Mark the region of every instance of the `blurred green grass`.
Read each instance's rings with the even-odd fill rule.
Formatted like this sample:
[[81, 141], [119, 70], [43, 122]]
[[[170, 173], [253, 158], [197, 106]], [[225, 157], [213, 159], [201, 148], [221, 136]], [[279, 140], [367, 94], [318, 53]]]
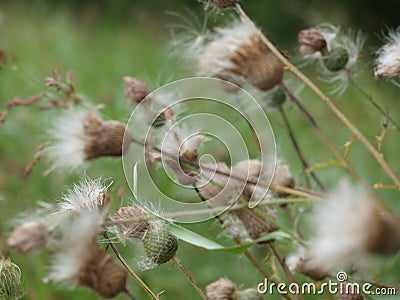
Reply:
[[[44, 89], [44, 79], [52, 69], [58, 69], [62, 73], [72, 69], [76, 87], [89, 101], [105, 104], [104, 114], [106, 118], [126, 121], [130, 113], [123, 96], [123, 76], [130, 75], [150, 82], [154, 88], [165, 82], [192, 74], [181, 70], [181, 62], [171, 57], [166, 49], [169, 38], [165, 24], [149, 21], [152, 25], [125, 22], [120, 24], [99, 20], [91, 21], [89, 11], [86, 18], [77, 18], [71, 10], [38, 11], [26, 4], [22, 5], [9, 3], [1, 6], [0, 37], [0, 48], [6, 50], [9, 60], [4, 69], [0, 70], [0, 101], [36, 94]], [[10, 229], [9, 222], [20, 212], [34, 209], [37, 202], [41, 200], [52, 203], [61, 196], [66, 187], [76, 181], [80, 176], [57, 173], [42, 178], [41, 173], [48, 165], [42, 161], [26, 180], [21, 175], [23, 168], [33, 157], [35, 148], [45, 140], [45, 132], [54, 112], [39, 112], [33, 107], [12, 109], [0, 131], [0, 229], [3, 237]], [[201, 287], [221, 277], [228, 277], [238, 284], [250, 287], [264, 279], [245, 257], [237, 257], [231, 254], [211, 253], [180, 243], [178, 254], [197, 280]], [[26, 299], [92, 299], [96, 298], [90, 290], [66, 291], [56, 286], [43, 284], [49, 256], [45, 253], [32, 257], [10, 253], [11, 257], [21, 266], [24, 281], [27, 287]], [[195, 299], [199, 298], [177, 267], [169, 263], [154, 270], [139, 272], [144, 281], [157, 293], [165, 290], [164, 299]], [[339, 98], [334, 100], [371, 140], [380, 133], [382, 117], [376, 113], [353, 88]], [[309, 125], [292, 105], [285, 104], [288, 114], [302, 148], [311, 164], [326, 162], [333, 157], [318, 139]], [[337, 147], [344, 152], [343, 144], [353, 136], [314, 95], [307, 91], [302, 94], [303, 102], [309, 109]], [[398, 91], [385, 81], [373, 82], [369, 65], [369, 57], [365, 57], [366, 72], [359, 80], [375, 98], [389, 108], [394, 117], [399, 120]], [[357, 141], [349, 156], [349, 161], [369, 184], [391, 182], [369, 155]], [[297, 180], [301, 183], [302, 169], [291, 147], [278, 113], [271, 110], [268, 114], [275, 134], [279, 156], [288, 162]], [[113, 178], [114, 184], [111, 192], [116, 195], [119, 185], [125, 185], [121, 161], [117, 159], [103, 159], [92, 163], [86, 172], [89, 177]], [[399, 133], [390, 129], [383, 145], [383, 154], [396, 173], [400, 174], [400, 167], [398, 163]], [[219, 227], [210, 222], [192, 225], [190, 228], [227, 244], [231, 243], [229, 239], [221, 237]], [[400, 262], [391, 257], [386, 262], [386, 270], [380, 280], [398, 284]], [[317, 172], [325, 184], [332, 188], [345, 173], [340, 168], [329, 168]], [[378, 193], [387, 204], [399, 213], [398, 191], [379, 189]], [[141, 254], [137, 247], [120, 247], [124, 255], [136, 269], [136, 262]], [[130, 279], [129, 288], [140, 299], [147, 299], [135, 282]], [[261, 260], [266, 254], [265, 250], [256, 248], [251, 250]], [[125, 299], [121, 295], [116, 299]], [[130, 197], [127, 190], [125, 196]]]

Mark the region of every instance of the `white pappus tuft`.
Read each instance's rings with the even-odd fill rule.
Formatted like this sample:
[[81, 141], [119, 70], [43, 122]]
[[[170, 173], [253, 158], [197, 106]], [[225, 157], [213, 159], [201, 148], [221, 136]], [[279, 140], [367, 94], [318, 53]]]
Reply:
[[385, 38], [386, 44], [377, 51], [376, 66], [374, 72], [374, 76], [382, 76], [390, 78], [400, 75], [400, 29], [394, 31], [390, 31]]

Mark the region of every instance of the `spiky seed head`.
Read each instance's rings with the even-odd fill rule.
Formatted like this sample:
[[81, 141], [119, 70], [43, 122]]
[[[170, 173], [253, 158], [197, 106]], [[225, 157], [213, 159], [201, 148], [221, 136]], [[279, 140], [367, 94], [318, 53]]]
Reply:
[[223, 278], [220, 279], [207, 285], [206, 287], [206, 291], [207, 299], [210, 300], [232, 300], [234, 299], [234, 295], [236, 291], [236, 288], [233, 282], [232, 283], [229, 279]]
[[144, 236], [142, 240], [143, 246], [147, 257], [152, 263], [156, 265], [160, 265], [167, 262], [173, 258], [177, 250], [178, 246], [178, 242], [177, 238], [168, 231], [165, 225], [161, 221], [157, 221], [152, 223], [149, 229]]
[[346, 66], [349, 60], [349, 54], [346, 49], [341, 47], [339, 47], [332, 49], [332, 50], [323, 60], [324, 65], [328, 70], [332, 72], [336, 72], [344, 69]]
[[114, 121], [104, 121], [97, 117], [92, 114], [88, 114], [84, 120], [84, 133], [88, 139], [88, 143], [86, 143], [84, 151], [85, 151], [85, 159], [89, 160], [105, 156], [121, 156], [123, 153], [123, 142], [126, 126], [120, 122]]
[[215, 5], [220, 8], [224, 8], [231, 7], [235, 6], [237, 4], [237, 0], [211, 0], [211, 2]]
[[274, 107], [278, 107], [282, 106], [285, 102], [286, 100], [286, 96], [282, 89], [278, 86], [272, 90], [269, 98], [269, 102], [270, 106]]
[[262, 34], [252, 23], [240, 23], [230, 28], [220, 29], [219, 34], [212, 42], [207, 45], [199, 60], [199, 67], [201, 75], [214, 76], [223, 79], [227, 79], [241, 77], [247, 80], [258, 89], [263, 90], [269, 90], [282, 81], [284, 70], [284, 65], [269, 49], [264, 43], [262, 39]]
[[13, 300], [21, 299], [25, 292], [21, 285], [21, 271], [19, 267], [15, 264], [8, 258], [0, 258], [0, 299]]
[[362, 294], [358, 291], [357, 291], [355, 287], [347, 282], [343, 282], [341, 285], [337, 294], [337, 299], [340, 300], [363, 300], [365, 299]]
[[125, 89], [125, 98], [127, 99], [129, 104], [133, 105], [138, 104], [150, 94], [150, 91], [146, 83], [140, 81], [132, 77], [126, 76], [122, 79], [124, 79]]
[[271, 210], [266, 207], [258, 207], [254, 209], [250, 209], [246, 207], [241, 209], [232, 211], [232, 214], [238, 218], [243, 224], [250, 237], [253, 239], [257, 239], [266, 235], [267, 234], [277, 230], [277, 227], [271, 223], [268, 219], [276, 219], [274, 214]]
[[92, 289], [101, 296], [105, 298], [112, 298], [126, 290], [127, 275], [124, 269], [123, 269], [116, 263], [99, 247], [94, 247], [90, 259], [82, 268], [79, 273], [78, 283], [84, 286], [86, 286]]
[[323, 50], [327, 47], [327, 43], [325, 39], [320, 30], [314, 29], [308, 29], [304, 30], [301, 30], [298, 34], [298, 41], [300, 44], [300, 53], [303, 55], [309, 55]]
[[250, 289], [241, 290], [237, 290], [235, 294], [233, 299], [238, 300], [262, 300], [263, 298], [257, 290], [258, 289], [252, 288], [248, 288]]
[[15, 228], [9, 237], [6, 242], [8, 248], [21, 253], [25, 253], [34, 252], [42, 248], [46, 244], [48, 237], [48, 229], [45, 223], [41, 222], [26, 222]]
[[[128, 237], [139, 238], [143, 238], [143, 237], [149, 229], [150, 223], [145, 220], [139, 221], [118, 224], [117, 226], [119, 230], [124, 236]], [[133, 206], [123, 206], [118, 209], [114, 215], [114, 219], [118, 221], [119, 220], [127, 220], [133, 218], [138, 218], [145, 217], [147, 214], [141, 209], [137, 207]]]

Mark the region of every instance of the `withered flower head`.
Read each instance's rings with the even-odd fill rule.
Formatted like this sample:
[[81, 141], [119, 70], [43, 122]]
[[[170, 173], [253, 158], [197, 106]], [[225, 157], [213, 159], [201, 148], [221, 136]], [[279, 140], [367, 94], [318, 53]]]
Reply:
[[150, 94], [150, 91], [146, 83], [140, 81], [132, 77], [126, 76], [122, 79], [124, 79], [125, 89], [125, 98], [128, 100], [129, 104], [133, 105], [138, 104]]
[[42, 248], [46, 244], [48, 237], [48, 230], [47, 226], [44, 222], [36, 221], [38, 222], [31, 221], [33, 222], [26, 222], [16, 227], [6, 241], [7, 247], [15, 251], [22, 253], [27, 253], [34, 252]]
[[320, 30], [316, 29], [304, 29], [306, 30], [301, 30], [298, 34], [298, 41], [300, 44], [300, 48], [299, 50], [302, 55], [309, 55], [323, 50], [327, 47], [327, 43], [325, 39]]
[[263, 42], [261, 37], [262, 33], [251, 23], [240, 23], [228, 28], [218, 29], [218, 33], [213, 41], [208, 44], [205, 49], [199, 60], [199, 67], [201, 75], [214, 76], [221, 79], [234, 80], [233, 83], [240, 85], [240, 78], [244, 78], [257, 88], [261, 90], [269, 90], [282, 81], [284, 71], [283, 64], [268, 48]]

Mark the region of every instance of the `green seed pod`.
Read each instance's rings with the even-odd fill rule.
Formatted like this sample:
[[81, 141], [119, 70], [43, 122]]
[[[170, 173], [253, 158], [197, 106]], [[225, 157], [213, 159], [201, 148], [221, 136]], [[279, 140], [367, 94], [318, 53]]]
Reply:
[[286, 96], [280, 87], [276, 87], [270, 94], [269, 101], [269, 105], [273, 107], [280, 107], [286, 100]]
[[338, 48], [334, 48], [323, 60], [323, 62], [325, 66], [328, 70], [332, 72], [336, 72], [341, 70], [344, 69], [347, 64], [349, 59], [349, 55], [346, 49], [340, 47]]
[[147, 257], [151, 260], [151, 262], [157, 265], [160, 265], [167, 262], [172, 259], [176, 252], [178, 247], [178, 243], [177, 238], [173, 235], [167, 230], [165, 225], [157, 222], [152, 224], [149, 231], [145, 235], [142, 240], [144, 249]]
[[20, 268], [9, 259], [7, 258], [1, 258], [0, 261], [0, 299], [9, 300], [16, 300], [22, 298], [25, 292], [21, 285], [21, 273]]
[[235, 300], [261, 300], [263, 299], [256, 289], [252, 288], [248, 289], [247, 289], [240, 291], [236, 291], [236, 292], [233, 298]]

